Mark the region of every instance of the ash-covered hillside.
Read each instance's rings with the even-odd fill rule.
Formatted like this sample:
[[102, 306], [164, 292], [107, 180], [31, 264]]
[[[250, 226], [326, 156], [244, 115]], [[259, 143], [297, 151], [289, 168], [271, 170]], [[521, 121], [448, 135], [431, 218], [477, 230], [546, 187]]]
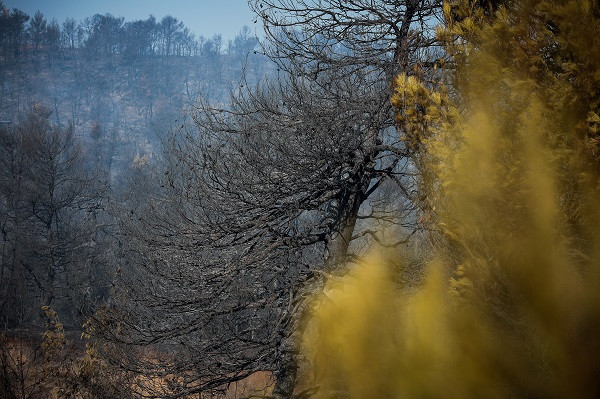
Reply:
[[110, 14], [92, 16], [81, 21], [70, 19], [61, 24], [48, 20], [39, 12], [32, 16], [3, 6], [0, 12], [0, 122], [5, 125], [15, 124], [24, 119], [34, 105], [41, 104], [50, 109], [52, 122], [60, 126], [74, 125], [75, 134], [85, 140], [92, 138], [118, 143], [118, 153], [114, 154], [120, 162], [131, 163], [135, 156], [150, 156], [158, 150], [157, 145], [169, 130], [182, 125], [201, 96], [215, 102], [225, 99], [229, 91], [242, 85], [255, 83], [272, 67], [261, 53], [258, 41], [248, 27], [243, 27], [234, 39], [225, 41], [220, 34], [209, 38], [197, 37], [175, 17], [167, 16], [159, 20], [151, 16], [147, 20], [128, 21]]

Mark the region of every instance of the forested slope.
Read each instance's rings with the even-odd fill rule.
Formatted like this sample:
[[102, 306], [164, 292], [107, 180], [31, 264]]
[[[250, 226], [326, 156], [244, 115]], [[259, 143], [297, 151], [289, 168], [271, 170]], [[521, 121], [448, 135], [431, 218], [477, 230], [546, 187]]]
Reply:
[[573, 0], [352, 0], [252, 0], [248, 3], [264, 26], [265, 42], [259, 49], [245, 30], [223, 50], [218, 37], [195, 41], [174, 18], [128, 22], [106, 14], [58, 25], [8, 9], [2, 13], [3, 123], [1, 130], [1, 277], [0, 393], [9, 398], [66, 397], [103, 398], [174, 398], [259, 396], [274, 398], [506, 398], [597, 398], [600, 314], [599, 230], [600, 12], [598, 2]]

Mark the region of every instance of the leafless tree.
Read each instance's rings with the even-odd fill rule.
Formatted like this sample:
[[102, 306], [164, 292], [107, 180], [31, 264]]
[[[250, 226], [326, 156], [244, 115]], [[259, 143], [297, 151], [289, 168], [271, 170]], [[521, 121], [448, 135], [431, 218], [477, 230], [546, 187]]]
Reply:
[[[146, 190], [144, 205], [130, 206], [129, 221], [123, 224], [124, 248], [129, 264], [122, 270], [120, 300], [112, 310], [120, 317], [118, 334], [112, 333], [110, 319], [98, 324], [116, 342], [127, 367], [164, 379], [177, 372], [177, 384], [157, 387], [156, 396], [178, 396], [219, 387], [262, 369], [272, 371], [276, 377], [275, 397], [291, 398], [297, 373], [297, 343], [300, 321], [311, 313], [303, 299], [321, 284], [324, 276], [358, 258], [359, 241], [370, 240], [385, 246], [399, 245], [415, 232], [414, 180], [410, 153], [394, 123], [394, 113], [389, 103], [393, 79], [399, 71], [423, 70], [436, 59], [433, 32], [439, 1], [280, 1], [254, 1], [251, 5], [263, 22], [268, 39], [262, 50], [279, 66], [278, 76], [252, 89], [242, 82], [227, 106], [201, 102], [193, 129], [183, 129], [172, 136], [165, 153], [164, 167], [151, 173], [151, 180], [160, 183], [154, 192]], [[402, 239], [388, 241], [376, 231], [382, 226], [393, 226]], [[142, 356], [149, 347], [159, 348], [160, 356]], [[392, 197], [383, 196], [386, 187], [395, 190]]]
[[40, 306], [53, 306], [62, 312], [64, 320], [79, 327], [81, 323], [80, 311], [94, 282], [94, 258], [98, 255], [99, 243], [93, 240], [97, 236], [92, 218], [92, 210], [100, 204], [101, 186], [94, 187], [94, 180], [82, 148], [73, 134], [72, 125], [65, 128], [52, 125], [49, 119], [51, 111], [42, 105], [36, 105], [33, 110], [22, 122], [1, 132], [2, 144], [1, 148], [3, 172], [0, 176], [2, 194], [0, 198], [2, 242], [0, 273], [3, 288], [0, 305], [3, 325], [13, 327], [24, 321], [37, 323]]

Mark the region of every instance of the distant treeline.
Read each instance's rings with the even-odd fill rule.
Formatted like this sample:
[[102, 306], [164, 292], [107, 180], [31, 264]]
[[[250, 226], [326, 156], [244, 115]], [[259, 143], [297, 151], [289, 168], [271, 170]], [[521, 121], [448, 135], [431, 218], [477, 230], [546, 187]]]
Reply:
[[159, 20], [151, 16], [145, 20], [127, 22], [121, 17], [97, 14], [79, 21], [70, 18], [60, 24], [55, 20], [49, 21], [38, 11], [32, 17], [15, 8], [10, 9], [0, 1], [0, 124], [7, 126], [26, 121], [33, 106], [43, 105], [51, 111], [50, 121], [64, 128], [72, 124], [76, 135], [87, 140], [94, 131], [99, 131], [119, 142], [119, 151], [115, 156], [124, 165], [129, 164], [137, 153], [146, 154], [156, 153], [162, 137], [172, 128], [179, 128], [201, 98], [222, 102], [227, 98], [230, 89], [257, 82], [273, 67], [260, 52], [258, 40], [248, 27], [243, 27], [235, 38], [224, 43], [221, 35], [215, 35], [211, 38], [195, 37], [182, 22], [169, 15]]
[[108, 13], [103, 15], [97, 14], [80, 21], [68, 17], [61, 25], [55, 20], [48, 21], [40, 11], [31, 16], [18, 9], [8, 9], [0, 0], [0, 56], [4, 62], [19, 58], [26, 54], [37, 56], [41, 53], [52, 55], [68, 55], [75, 50], [83, 50], [90, 56], [113, 54], [121, 54], [131, 57], [143, 55], [178, 56], [216, 55], [225, 51], [230, 54], [245, 55], [256, 46], [257, 42], [246, 26], [238, 36], [228, 42], [225, 49], [222, 36], [218, 33], [211, 38], [197, 37], [179, 20], [169, 15], [164, 17], [159, 22], [153, 15], [145, 20], [127, 21], [122, 17], [116, 17]]

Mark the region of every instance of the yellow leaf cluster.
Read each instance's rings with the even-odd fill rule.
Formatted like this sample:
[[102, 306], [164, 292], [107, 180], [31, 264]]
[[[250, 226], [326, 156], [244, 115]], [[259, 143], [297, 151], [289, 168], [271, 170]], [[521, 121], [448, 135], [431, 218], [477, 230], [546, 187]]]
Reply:
[[376, 254], [347, 277], [331, 285], [316, 301], [316, 317], [307, 325], [303, 349], [313, 368], [313, 382], [321, 387], [317, 397], [454, 398], [505, 398], [509, 397], [600, 398], [600, 216], [598, 129], [600, 92], [600, 3], [592, 1], [550, 0], [479, 1], [453, 0], [444, 4], [447, 26], [440, 34], [456, 69], [446, 71], [453, 95], [444, 85], [431, 86], [417, 76], [399, 75], [392, 103], [398, 108], [398, 121], [416, 158], [433, 243], [424, 281], [417, 289], [397, 286], [390, 263], [403, 263], [401, 255], [391, 262]]

